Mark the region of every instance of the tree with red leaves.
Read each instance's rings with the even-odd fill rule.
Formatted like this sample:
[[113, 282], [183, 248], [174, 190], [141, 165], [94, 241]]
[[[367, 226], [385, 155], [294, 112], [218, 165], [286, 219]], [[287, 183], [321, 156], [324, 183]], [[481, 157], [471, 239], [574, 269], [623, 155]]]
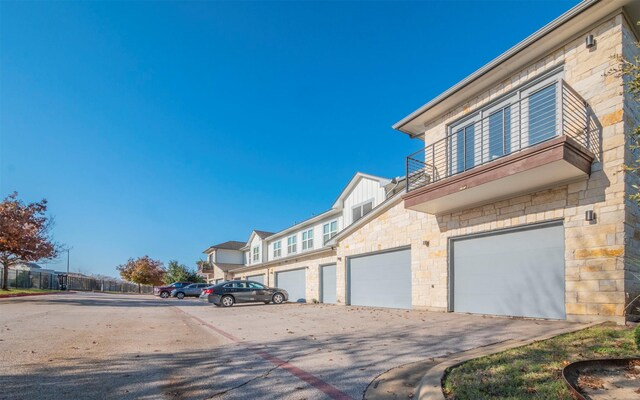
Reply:
[[130, 258], [127, 263], [120, 265], [115, 268], [119, 271], [122, 278], [127, 281], [133, 282], [138, 284], [138, 288], [140, 293], [142, 284], [151, 285], [160, 285], [163, 283], [162, 279], [166, 271], [165, 270], [161, 261], [151, 259], [148, 255], [136, 259]]
[[9, 267], [20, 262], [33, 262], [52, 259], [56, 257], [61, 249], [60, 245], [54, 243], [50, 235], [53, 221], [45, 215], [47, 208], [47, 201], [44, 199], [36, 203], [26, 204], [18, 199], [18, 193], [14, 192], [3, 200], [0, 204], [0, 260], [3, 270], [2, 290], [8, 290], [8, 271]]

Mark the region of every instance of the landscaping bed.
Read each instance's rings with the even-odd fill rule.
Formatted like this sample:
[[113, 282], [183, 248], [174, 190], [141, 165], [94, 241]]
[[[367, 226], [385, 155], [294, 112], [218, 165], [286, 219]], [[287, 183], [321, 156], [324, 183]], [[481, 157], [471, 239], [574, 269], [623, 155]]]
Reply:
[[41, 289], [17, 289], [13, 288], [8, 290], [0, 290], [0, 298], [13, 297], [18, 297], [34, 295], [53, 294], [58, 293], [62, 293], [62, 291], [55, 290]]
[[523, 399], [572, 399], [570, 392], [562, 377], [562, 368], [573, 362], [587, 359], [604, 358], [640, 357], [640, 353], [636, 347], [633, 335], [633, 329], [612, 324], [603, 324], [580, 331], [563, 335], [547, 340], [469, 361], [450, 369], [443, 380], [443, 388], [446, 398], [453, 400], [500, 398]]

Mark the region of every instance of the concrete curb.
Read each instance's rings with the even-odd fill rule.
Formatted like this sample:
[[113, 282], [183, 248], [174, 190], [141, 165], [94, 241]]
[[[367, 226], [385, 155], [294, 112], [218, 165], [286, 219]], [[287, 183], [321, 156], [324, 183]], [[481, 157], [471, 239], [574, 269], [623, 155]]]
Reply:
[[524, 339], [513, 339], [488, 345], [459, 353], [449, 358], [445, 361], [433, 367], [426, 372], [419, 384], [416, 398], [420, 400], [446, 400], [442, 388], [442, 380], [447, 369], [451, 368], [473, 359], [489, 355], [511, 349], [528, 345], [540, 341], [550, 339], [556, 336], [585, 329], [602, 324], [601, 322], [587, 324], [581, 324], [552, 330], [543, 335], [532, 338]]
[[37, 296], [48, 295], [64, 294], [69, 293], [76, 293], [74, 292], [62, 291], [59, 291], [55, 292], [47, 292], [31, 293], [27, 293], [5, 294], [0, 294], [0, 299], [10, 298], [23, 297]]

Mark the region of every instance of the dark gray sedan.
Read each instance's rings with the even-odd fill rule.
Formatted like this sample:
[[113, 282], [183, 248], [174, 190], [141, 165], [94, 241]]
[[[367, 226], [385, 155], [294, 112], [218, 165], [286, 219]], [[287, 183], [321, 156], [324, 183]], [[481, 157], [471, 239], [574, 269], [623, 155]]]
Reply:
[[257, 282], [244, 280], [232, 280], [208, 287], [201, 292], [200, 300], [209, 302], [217, 306], [229, 307], [236, 303], [259, 302], [280, 304], [288, 300], [288, 293], [282, 289], [269, 287]]
[[210, 285], [206, 283], [195, 283], [179, 288], [172, 290], [170, 294], [171, 297], [175, 297], [179, 299], [183, 299], [186, 297], [199, 297], [203, 289]]

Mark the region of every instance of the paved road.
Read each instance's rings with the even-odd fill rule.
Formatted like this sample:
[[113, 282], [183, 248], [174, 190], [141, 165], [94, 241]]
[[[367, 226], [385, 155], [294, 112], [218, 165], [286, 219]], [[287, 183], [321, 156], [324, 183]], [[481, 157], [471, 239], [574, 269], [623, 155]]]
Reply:
[[565, 322], [523, 320], [442, 313], [320, 305], [243, 305], [225, 309], [189, 300], [164, 300], [143, 296], [78, 293], [71, 294], [0, 300], [0, 398], [5, 399], [290, 399], [361, 399], [368, 384], [378, 375], [398, 365], [441, 356], [513, 338], [534, 336], [554, 327], [567, 326]]

